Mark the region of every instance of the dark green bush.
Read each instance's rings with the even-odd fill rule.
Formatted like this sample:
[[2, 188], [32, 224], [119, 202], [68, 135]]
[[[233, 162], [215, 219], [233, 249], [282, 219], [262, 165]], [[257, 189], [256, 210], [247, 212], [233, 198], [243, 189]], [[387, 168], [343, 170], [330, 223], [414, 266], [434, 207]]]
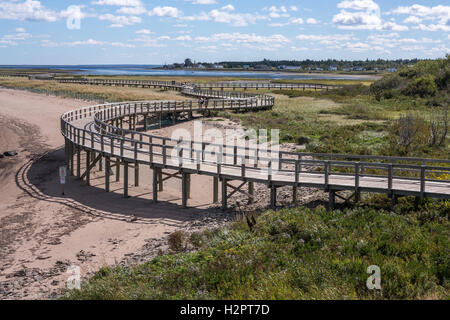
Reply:
[[419, 96], [423, 98], [426, 97], [432, 97], [436, 95], [438, 88], [434, 79], [433, 75], [427, 75], [416, 79], [409, 84], [408, 87], [403, 90], [403, 94], [411, 96]]

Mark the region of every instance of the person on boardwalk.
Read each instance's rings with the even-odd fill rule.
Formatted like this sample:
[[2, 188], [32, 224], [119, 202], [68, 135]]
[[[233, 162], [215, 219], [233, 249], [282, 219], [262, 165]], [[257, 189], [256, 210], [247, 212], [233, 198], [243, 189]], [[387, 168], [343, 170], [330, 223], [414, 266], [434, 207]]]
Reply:
[[204, 99], [202, 96], [199, 100], [199, 109], [202, 109], [204, 103]]

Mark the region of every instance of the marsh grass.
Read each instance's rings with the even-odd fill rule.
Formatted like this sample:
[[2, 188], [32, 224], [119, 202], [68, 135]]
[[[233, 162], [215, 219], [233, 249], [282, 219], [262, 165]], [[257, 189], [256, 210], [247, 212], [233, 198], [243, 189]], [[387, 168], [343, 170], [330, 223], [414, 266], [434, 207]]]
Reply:
[[156, 89], [124, 87], [114, 87], [59, 83], [55, 81], [29, 80], [21, 78], [0, 78], [0, 86], [7, 88], [25, 90], [40, 90], [49, 94], [67, 97], [73, 97], [77, 95], [95, 98], [111, 102], [133, 101], [144, 100], [184, 100], [188, 99], [175, 91], [164, 90]]
[[[328, 212], [322, 207], [312, 210], [299, 208], [265, 212], [257, 218], [256, 225], [251, 232], [243, 219], [228, 227], [196, 234], [188, 240], [197, 252], [164, 255], [139, 266], [127, 268], [104, 268], [82, 286], [81, 291], [68, 292], [66, 299], [446, 299], [450, 298], [450, 257], [447, 252], [450, 245], [449, 202], [423, 201], [417, 211], [413, 210], [413, 199], [402, 199], [395, 212], [390, 212], [383, 209], [389, 202], [389, 198], [368, 199], [361, 207], [339, 211]], [[367, 269], [371, 264], [381, 267], [381, 291], [371, 291], [366, 288]]]

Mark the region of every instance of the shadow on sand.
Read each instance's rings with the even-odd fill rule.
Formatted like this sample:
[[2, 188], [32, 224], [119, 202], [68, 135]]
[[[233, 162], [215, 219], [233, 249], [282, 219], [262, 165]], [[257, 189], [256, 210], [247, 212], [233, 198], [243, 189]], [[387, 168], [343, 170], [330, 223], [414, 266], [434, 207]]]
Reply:
[[100, 176], [91, 178], [91, 186], [82, 185], [79, 179], [72, 177], [67, 177], [65, 188], [65, 195], [63, 196], [58, 174], [60, 166], [64, 165], [64, 148], [59, 148], [25, 164], [16, 172], [15, 179], [17, 186], [27, 194], [35, 199], [52, 203], [57, 203], [68, 207], [97, 217], [125, 221], [131, 221], [132, 217], [138, 219], [132, 223], [151, 224], [164, 224], [178, 226], [184, 222], [204, 219], [207, 214], [218, 210], [213, 208], [208, 209], [190, 208], [184, 209], [179, 205], [167, 201], [179, 201], [177, 197], [168, 200], [155, 203], [149, 198], [142, 198], [152, 193], [147, 189], [139, 189], [140, 195], [124, 199], [122, 193], [122, 184], [112, 184], [110, 193], [105, 192], [103, 180]]

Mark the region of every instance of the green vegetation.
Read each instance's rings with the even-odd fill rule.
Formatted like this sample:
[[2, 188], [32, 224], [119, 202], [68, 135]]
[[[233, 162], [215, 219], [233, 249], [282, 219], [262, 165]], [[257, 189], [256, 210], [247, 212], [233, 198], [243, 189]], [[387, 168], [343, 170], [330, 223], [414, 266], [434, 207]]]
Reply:
[[447, 106], [450, 99], [449, 93], [450, 81], [450, 54], [444, 59], [440, 59], [432, 61], [422, 61], [411, 67], [402, 68], [397, 72], [382, 79], [374, 83], [371, 88], [372, 93], [378, 101], [383, 99], [390, 100], [400, 97], [418, 98], [418, 102], [430, 106]]
[[98, 86], [64, 83], [60, 83], [56, 81], [44, 80], [35, 80], [31, 81], [24, 78], [0, 78], [0, 87], [23, 90], [50, 95], [54, 95], [63, 97], [107, 102], [136, 101], [143, 100], [183, 100], [188, 99], [175, 91], [171, 91], [154, 89], [147, 89], [127, 87], [116, 87]]
[[271, 92], [276, 95], [276, 103], [273, 110], [258, 113], [230, 114], [222, 115], [241, 121], [245, 127], [281, 129], [281, 142], [295, 142], [306, 145], [307, 151], [329, 153], [333, 152], [342, 153], [440, 158], [449, 159], [450, 153], [448, 132], [449, 126], [448, 101], [449, 103], [450, 56], [445, 59], [430, 61], [423, 61], [412, 67], [404, 67], [395, 73], [388, 75], [368, 86], [367, 83], [357, 83], [340, 89], [325, 91], [303, 90], [275, 90]]
[[[171, 246], [174, 250], [173, 254], [164, 255], [137, 267], [104, 268], [83, 285], [81, 291], [70, 291], [66, 297], [70, 299], [450, 299], [450, 227], [449, 223], [450, 203], [427, 200], [421, 203], [418, 210], [414, 210], [413, 200], [405, 198], [397, 205], [395, 213], [383, 210], [390, 203], [384, 195], [365, 200], [361, 207], [339, 211], [328, 212], [321, 207], [312, 210], [301, 208], [265, 212], [256, 219], [257, 223], [250, 231], [245, 219], [238, 221], [227, 228], [188, 235], [181, 231], [171, 236]], [[371, 264], [381, 267], [381, 292], [371, 291], [366, 288], [367, 269]], [[186, 246], [195, 247], [195, 252], [185, 252]]]
[[[307, 59], [302, 61], [290, 60], [275, 61], [268, 59], [264, 59], [260, 61], [223, 61], [218, 63], [226, 68], [237, 69], [241, 69], [245, 66], [252, 68], [259, 66], [265, 66], [275, 68], [282, 66], [299, 67], [305, 70], [309, 69], [314, 70], [318, 68], [328, 71], [330, 67], [335, 67], [340, 71], [344, 71], [347, 69], [357, 68], [356, 69], [351, 71], [367, 72], [373, 71], [371, 72], [383, 71], [392, 68], [397, 68], [408, 65], [413, 65], [419, 61], [416, 59], [411, 59], [385, 60], [381, 59], [373, 60], [369, 60], [351, 61], [331, 59], [325, 60], [313, 60]], [[189, 66], [186, 64], [174, 64], [179, 67]], [[206, 66], [211, 65], [208, 63], [201, 63]], [[362, 68], [364, 70], [358, 69], [358, 68]]]

